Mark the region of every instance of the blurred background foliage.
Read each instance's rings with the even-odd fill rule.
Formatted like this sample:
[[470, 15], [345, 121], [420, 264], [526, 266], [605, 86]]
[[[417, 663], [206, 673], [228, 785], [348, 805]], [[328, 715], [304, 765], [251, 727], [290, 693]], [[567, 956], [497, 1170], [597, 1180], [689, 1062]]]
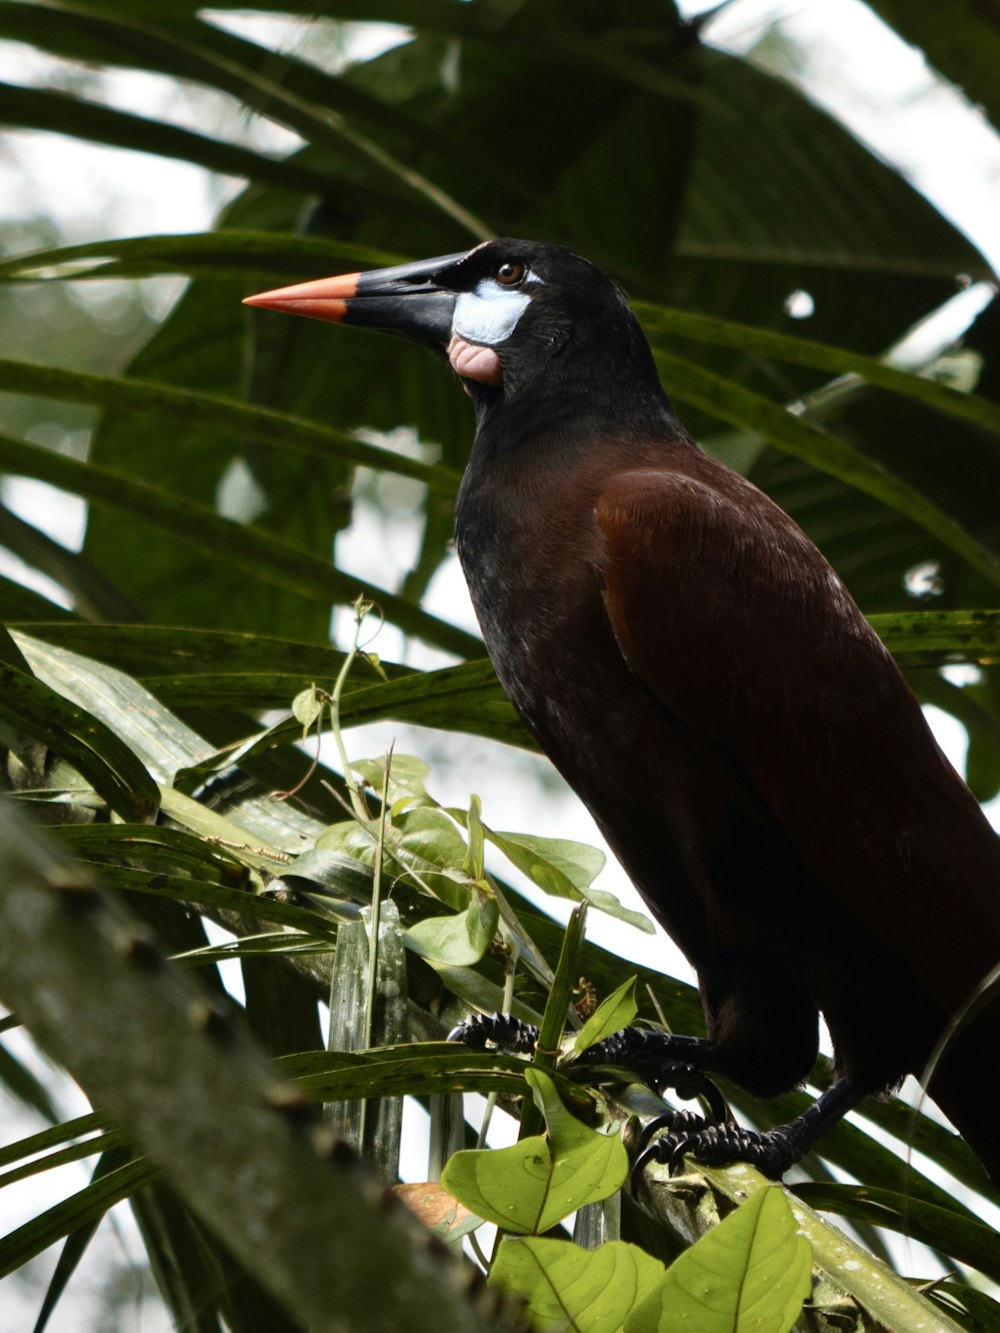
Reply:
[[[916, 691], [967, 727], [970, 781], [983, 801], [1000, 791], [997, 617], [959, 615], [996, 608], [1000, 575], [1000, 316], [988, 298], [994, 270], [974, 243], [802, 88], [799, 50], [774, 26], [739, 56], [705, 43], [702, 25], [663, 0], [634, 0], [625, 9], [592, 0], [329, 0], [319, 9], [285, 2], [251, 15], [244, 3], [203, 9], [187, 0], [128, 0], [84, 5], [1, 2], [0, 29], [12, 81], [0, 84], [0, 166], [19, 181], [19, 212], [6, 211], [0, 274], [0, 320], [7, 332], [0, 370], [0, 543], [11, 554], [0, 580], [0, 618], [29, 636], [6, 659], [108, 725], [160, 783], [213, 805], [258, 842], [289, 853], [341, 815], [336, 758], [304, 789], [305, 823], [264, 808], [261, 793], [292, 786], [306, 770], [291, 727], [229, 768], [215, 750], [245, 740], [312, 682], [332, 683], [348, 641], [343, 607], [364, 590], [388, 622], [375, 647], [398, 662], [386, 682], [359, 663], [343, 697], [344, 724], [388, 717], [530, 745], [484, 667], [449, 673], [448, 664], [482, 656], [452, 569], [451, 504], [471, 440], [470, 413], [445, 364], [406, 344], [248, 312], [239, 302], [248, 292], [331, 272], [462, 250], [488, 235], [530, 236], [570, 245], [610, 270], [635, 300], [682, 418], [705, 446], [767, 490], [821, 546], [906, 666]], [[978, 5], [869, 4], [961, 88], [994, 130], [1000, 122], [997, 19]], [[79, 735], [27, 688], [4, 708], [5, 741], [23, 764], [7, 781], [32, 790], [46, 822], [107, 817], [109, 749], [84, 776], [102, 799], [79, 802], [81, 780], [31, 752], [34, 739], [81, 769]], [[186, 166], [218, 214], [211, 231], [159, 226], [139, 237], [121, 200], [104, 200], [73, 167], [73, 143], [105, 145], [127, 183], [136, 151]], [[315, 987], [329, 983], [321, 967], [299, 972], [274, 949], [268, 961], [245, 957], [248, 1010], [260, 1036], [285, 1052], [315, 1044]], [[72, 203], [56, 213], [31, 183], [35, 135], [61, 136]], [[476, 984], [410, 958], [414, 1001], [436, 1022]], [[178, 951], [205, 945], [197, 917], [133, 894]], [[302, 875], [345, 901], [365, 896], [341, 864]], [[698, 1021], [689, 990], [657, 979], [674, 1027]], [[155, 694], [157, 749], [134, 717], [147, 706], [132, 686]], [[630, 968], [596, 953], [588, 965], [612, 989]], [[123, 888], [141, 888], [98, 841], [84, 858], [115, 869]], [[239, 929], [203, 888], [187, 896], [199, 911]], [[966, 291], [965, 320], [926, 322]], [[215, 883], [209, 855], [184, 873]], [[889, 1183], [892, 1155], [881, 1149], [874, 1176]], [[946, 1229], [926, 1238], [957, 1258]], [[75, 794], [55, 808], [39, 787]], [[478, 967], [498, 986], [503, 973], [487, 960]], [[445, 909], [414, 898], [411, 914]], [[145, 1215], [147, 1243], [165, 1234]], [[127, 819], [144, 818], [135, 788]], [[524, 1002], [541, 1004], [536, 974]]]

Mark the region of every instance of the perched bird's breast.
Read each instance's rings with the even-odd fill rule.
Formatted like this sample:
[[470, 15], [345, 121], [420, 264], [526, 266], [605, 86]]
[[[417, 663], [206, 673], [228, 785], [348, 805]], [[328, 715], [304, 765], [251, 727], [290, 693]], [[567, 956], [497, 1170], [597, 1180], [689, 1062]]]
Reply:
[[[520, 458], [496, 458], [489, 467], [473, 465], [467, 471], [456, 512], [456, 544], [487, 649], [505, 691], [552, 760], [611, 835], [611, 827], [631, 823], [637, 812], [636, 789], [647, 792], [662, 820], [680, 816], [690, 760], [668, 721], [661, 703], [640, 685], [621, 651], [606, 611], [604, 578], [607, 555], [595, 513], [596, 499], [609, 472], [622, 463], [612, 448], [590, 449], [578, 460], [567, 452], [555, 458], [522, 450]], [[609, 780], [609, 754], [630, 754], [632, 791]]]
[[[608, 686], [606, 658], [613, 643], [603, 610], [599, 570], [600, 542], [589, 496], [578, 487], [560, 484], [543, 469], [530, 469], [513, 475], [504, 467], [499, 475], [468, 473], [460, 495], [456, 518], [456, 546], [487, 648], [504, 688], [537, 735], [563, 712], [585, 709], [589, 695]], [[566, 692], [566, 680], [573, 680], [572, 691]]]

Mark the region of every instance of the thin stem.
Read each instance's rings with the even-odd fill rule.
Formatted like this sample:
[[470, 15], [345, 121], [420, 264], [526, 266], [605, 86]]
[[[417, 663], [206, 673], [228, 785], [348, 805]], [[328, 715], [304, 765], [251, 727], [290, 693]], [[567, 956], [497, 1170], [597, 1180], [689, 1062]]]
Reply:
[[[370, 917], [368, 971], [364, 1021], [364, 1048], [370, 1050], [373, 1041], [378, 974], [379, 940], [383, 860], [388, 802], [388, 785], [392, 746], [387, 750], [381, 797], [381, 807], [377, 823], [377, 843], [373, 874], [372, 900]], [[367, 1126], [368, 1099], [362, 1099], [360, 1110], [359, 1144], [364, 1145]]]
[[337, 749], [345, 784], [349, 794], [353, 811], [357, 819], [365, 826], [369, 824], [371, 816], [366, 806], [361, 789], [353, 776], [340, 725], [340, 707], [342, 695], [350, 669], [359, 652], [359, 638], [363, 621], [374, 605], [359, 596], [353, 604], [355, 615], [355, 628], [352, 643], [345, 657], [330, 697], [331, 729]]
[[483, 1269], [488, 1275], [492, 1266], [492, 1260], [486, 1255], [479, 1242], [476, 1232], [471, 1232], [468, 1238], [470, 1246]]

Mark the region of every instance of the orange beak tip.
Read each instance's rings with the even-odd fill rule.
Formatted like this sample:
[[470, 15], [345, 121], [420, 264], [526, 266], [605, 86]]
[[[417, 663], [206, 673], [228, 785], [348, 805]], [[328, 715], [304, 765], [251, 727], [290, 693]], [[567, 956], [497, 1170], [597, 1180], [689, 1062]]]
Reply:
[[243, 304], [253, 307], [277, 310], [335, 322], [342, 321], [347, 311], [347, 301], [355, 295], [360, 274], [355, 273], [335, 277], [309, 281], [292, 286], [252, 295], [243, 299]]

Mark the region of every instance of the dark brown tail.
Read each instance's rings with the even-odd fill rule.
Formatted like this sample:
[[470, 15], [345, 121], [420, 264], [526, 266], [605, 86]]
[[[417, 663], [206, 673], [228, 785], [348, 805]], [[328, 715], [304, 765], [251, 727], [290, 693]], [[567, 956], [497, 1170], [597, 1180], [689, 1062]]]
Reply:
[[997, 1068], [1000, 1063], [1000, 980], [994, 980], [977, 1002], [971, 1015], [945, 1048], [943, 1055], [932, 1059], [932, 1072], [927, 1086], [929, 1092], [976, 1154], [993, 1183], [995, 1190], [1000, 1191], [1000, 1104], [995, 1093]]

